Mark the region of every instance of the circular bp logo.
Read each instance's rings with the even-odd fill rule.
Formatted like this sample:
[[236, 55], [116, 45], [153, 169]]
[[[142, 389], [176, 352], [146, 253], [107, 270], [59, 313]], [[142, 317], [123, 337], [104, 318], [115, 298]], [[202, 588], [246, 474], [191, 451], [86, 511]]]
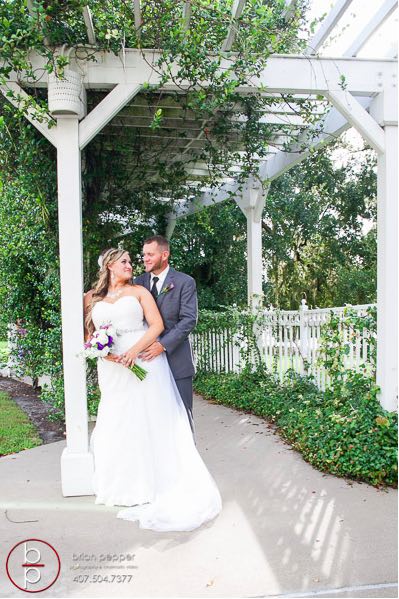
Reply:
[[38, 539], [27, 539], [15, 545], [8, 554], [6, 562], [6, 569], [8, 577], [14, 586], [23, 591], [32, 593], [44, 591], [53, 585], [59, 576], [61, 565], [59, 556], [57, 552], [48, 542]]

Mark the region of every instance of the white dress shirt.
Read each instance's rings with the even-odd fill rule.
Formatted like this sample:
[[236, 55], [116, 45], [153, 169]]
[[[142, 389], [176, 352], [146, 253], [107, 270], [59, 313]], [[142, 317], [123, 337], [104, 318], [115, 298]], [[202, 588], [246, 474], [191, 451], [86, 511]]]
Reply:
[[151, 275], [150, 282], [150, 290], [152, 289], [154, 277], [158, 277], [159, 279], [156, 284], [157, 289], [158, 293], [159, 294], [163, 286], [166, 277], [170, 268], [169, 264], [160, 274], [156, 275], [155, 274], [151, 272], [150, 275]]

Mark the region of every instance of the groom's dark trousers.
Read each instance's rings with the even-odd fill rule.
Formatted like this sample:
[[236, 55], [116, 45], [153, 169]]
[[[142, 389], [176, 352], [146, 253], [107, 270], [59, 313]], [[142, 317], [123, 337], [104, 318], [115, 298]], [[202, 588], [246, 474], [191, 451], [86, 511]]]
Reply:
[[[192, 430], [194, 435], [193, 415], [192, 411], [193, 405], [193, 378], [195, 370], [189, 335], [196, 325], [198, 316], [198, 306], [195, 279], [170, 267], [161, 290], [156, 299], [157, 305], [162, 317], [165, 328], [159, 338], [160, 343], [165, 347], [167, 359], [174, 379], [186, 409]], [[134, 283], [142, 285], [150, 291], [150, 273], [145, 273], [135, 278]]]

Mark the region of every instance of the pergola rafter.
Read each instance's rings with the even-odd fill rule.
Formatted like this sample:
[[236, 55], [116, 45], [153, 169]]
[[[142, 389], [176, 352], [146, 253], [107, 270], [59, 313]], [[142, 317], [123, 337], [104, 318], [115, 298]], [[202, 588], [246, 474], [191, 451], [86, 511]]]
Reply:
[[354, 0], [337, 0], [329, 13], [318, 30], [309, 42], [305, 50], [305, 54], [316, 54], [323, 44], [328, 38], [340, 19], [346, 11], [353, 1]]
[[293, 15], [295, 11], [297, 3], [297, 0], [286, 0], [285, 4], [285, 8], [283, 12], [283, 16], [287, 22], [288, 21], [289, 21]]
[[[75, 355], [83, 342], [81, 198], [81, 151], [98, 134], [105, 135], [109, 144], [121, 128], [133, 137], [138, 135], [155, 150], [167, 142], [168, 154], [164, 160], [183, 162], [187, 173], [187, 199], [178, 203], [169, 215], [166, 234], [171, 237], [178, 218], [233, 197], [247, 218], [248, 254], [248, 299], [253, 300], [262, 296], [262, 212], [271, 181], [306, 157], [310, 150], [328, 142], [353, 125], [378, 152], [378, 337], [377, 382], [382, 388], [381, 402], [388, 410], [396, 407], [395, 374], [397, 367], [397, 343], [390, 333], [397, 328], [397, 146], [396, 63], [393, 59], [355, 58], [370, 37], [395, 10], [395, 1], [386, 0], [363, 30], [340, 57], [321, 56], [323, 46], [351, 4], [351, 0], [338, 0], [309, 43], [304, 55], [272, 55], [261, 73], [235, 90], [243, 95], [262, 92], [271, 100], [260, 117], [269, 134], [265, 146], [265, 154], [256, 158], [257, 170], [241, 187], [234, 178], [242, 166], [237, 160], [221, 178], [219, 189], [207, 188], [207, 164], [199, 157], [204, 143], [204, 131], [212, 121], [200, 120], [176, 101], [176, 94], [184, 95], [190, 82], [173, 82], [179, 66], [171, 66], [172, 78], [155, 92], [151, 86], [160, 83], [160, 75], [153, 67], [161, 54], [156, 50], [127, 49], [119, 56], [105, 52], [96, 52], [93, 62], [80, 62], [72, 53], [70, 67], [82, 74], [81, 82], [89, 96], [93, 92], [104, 97], [84, 118], [72, 110], [69, 114], [49, 110], [49, 116], [58, 122], [52, 129], [34, 119], [38, 113], [32, 105], [25, 115], [57, 149], [59, 204], [60, 253], [67, 446], [61, 460], [63, 495], [91, 494], [90, 482], [93, 466], [88, 449], [85, 376], [84, 362]], [[30, 85], [46, 88], [49, 84], [44, 58], [33, 52], [30, 57], [33, 68], [44, 73], [36, 84], [13, 72], [2, 92], [7, 96], [9, 89], [22, 96], [27, 93], [19, 86]], [[234, 0], [226, 37], [219, 51], [233, 54], [234, 42], [241, 17], [246, 8], [244, 0]], [[140, 0], [131, 0], [137, 39], [141, 41], [142, 18]], [[186, 31], [192, 25], [192, 2], [182, 0], [180, 13]], [[83, 12], [89, 44], [95, 43], [95, 29], [88, 7]], [[307, 121], [300, 106], [303, 101], [312, 101], [316, 107], [313, 125]], [[149, 129], [154, 110], [163, 110], [163, 120], [155, 132]], [[241, 152], [240, 137], [238, 133], [227, 138], [229, 146]], [[295, 12], [295, 0], [286, 0], [285, 19], [289, 20]], [[326, 114], [320, 103], [320, 95], [333, 106]], [[227, 58], [221, 61], [221, 71], [231, 65]], [[235, 115], [236, 123], [245, 122], [245, 115]], [[34, 0], [28, 0], [28, 8], [34, 14]]]
[[358, 36], [343, 54], [343, 56], [351, 57], [355, 57], [365, 45], [372, 36], [393, 13], [398, 7], [397, 0], [386, 0], [383, 5], [379, 8]]
[[140, 40], [141, 36], [141, 28], [142, 22], [141, 7], [140, 0], [133, 0], [134, 8], [134, 18], [136, 35], [139, 40]]
[[188, 30], [190, 26], [190, 24], [192, 13], [192, 9], [191, 0], [184, 0], [183, 5], [183, 12], [184, 30]]
[[95, 45], [96, 43], [96, 37], [93, 23], [92, 16], [89, 6], [88, 5], [83, 8], [83, 18], [85, 23], [87, 35], [89, 43]]
[[231, 23], [229, 27], [227, 35], [222, 45], [221, 51], [226, 52], [231, 51], [237, 32], [238, 28], [237, 20], [238, 20], [242, 13], [246, 2], [246, 0], [234, 0], [233, 6], [232, 8]]

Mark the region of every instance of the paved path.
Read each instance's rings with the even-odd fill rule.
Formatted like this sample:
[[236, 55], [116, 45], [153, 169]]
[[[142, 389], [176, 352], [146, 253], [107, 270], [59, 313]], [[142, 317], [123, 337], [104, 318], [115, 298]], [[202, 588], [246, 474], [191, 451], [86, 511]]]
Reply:
[[[60, 441], [0, 458], [0, 597], [26, 597], [26, 593], [19, 591], [8, 581], [5, 571], [5, 556], [17, 542], [30, 538], [44, 539], [53, 545], [60, 554], [62, 566], [60, 577], [52, 587], [36, 597], [373, 597], [397, 597], [397, 552], [397, 490], [381, 491], [365, 484], [354, 483], [317, 472], [274, 433], [274, 429], [258, 418], [196, 398], [194, 410], [198, 448], [219, 486], [224, 503], [223, 511], [216, 520], [191, 533], [158, 533], [139, 529], [137, 524], [115, 518], [118, 507], [94, 506], [93, 497], [63, 497], [60, 488], [60, 457], [66, 442]], [[91, 582], [93, 575], [103, 576], [131, 575], [131, 582]], [[106, 568], [109, 562], [100, 560], [104, 554], [122, 555], [123, 561]]]

